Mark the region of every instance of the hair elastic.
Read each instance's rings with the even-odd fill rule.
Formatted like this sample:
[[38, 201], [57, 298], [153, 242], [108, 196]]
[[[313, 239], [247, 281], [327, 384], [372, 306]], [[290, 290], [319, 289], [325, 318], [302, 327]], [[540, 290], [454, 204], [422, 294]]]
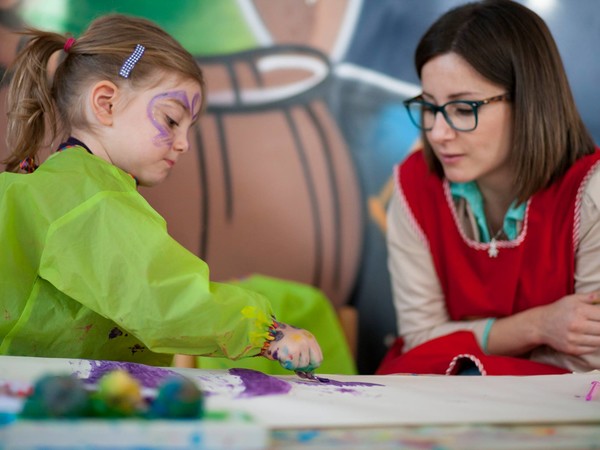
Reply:
[[142, 56], [146, 48], [143, 45], [137, 44], [134, 50], [131, 55], [127, 58], [121, 67], [120, 72], [119, 70], [119, 75], [125, 78], [128, 78], [132, 70]]
[[76, 39], [72, 37], [69, 37], [66, 41], [64, 45], [63, 50], [67, 53], [69, 53], [70, 50], [73, 45], [76, 41]]

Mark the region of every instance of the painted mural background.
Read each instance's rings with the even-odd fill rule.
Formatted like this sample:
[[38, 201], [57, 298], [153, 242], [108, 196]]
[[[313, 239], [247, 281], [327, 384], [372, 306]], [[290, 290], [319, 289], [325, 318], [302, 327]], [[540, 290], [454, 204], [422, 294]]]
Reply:
[[[396, 331], [385, 252], [385, 209], [392, 186], [390, 179], [392, 167], [409, 152], [417, 136], [402, 107], [401, 100], [420, 92], [411, 57], [418, 40], [432, 21], [449, 8], [465, 2], [461, 0], [179, 0], [167, 2], [160, 0], [0, 0], [0, 71], [9, 64], [17, 44], [6, 32], [29, 25], [69, 33], [76, 37], [96, 15], [114, 11], [151, 18], [172, 34], [195, 56], [207, 75], [208, 111], [194, 132], [193, 149], [163, 186], [141, 192], [166, 219], [173, 237], [208, 262], [214, 279], [223, 280], [261, 273], [315, 285], [324, 291], [336, 307], [349, 304], [358, 310], [358, 368], [360, 373], [373, 373]], [[595, 48], [600, 39], [600, 4], [595, 0], [571, 2], [564, 0], [521, 1], [545, 18], [558, 43], [579, 108], [596, 141], [600, 143], [600, 59]], [[5, 132], [4, 88], [0, 90], [0, 136]], [[7, 154], [2, 138], [0, 156]]]

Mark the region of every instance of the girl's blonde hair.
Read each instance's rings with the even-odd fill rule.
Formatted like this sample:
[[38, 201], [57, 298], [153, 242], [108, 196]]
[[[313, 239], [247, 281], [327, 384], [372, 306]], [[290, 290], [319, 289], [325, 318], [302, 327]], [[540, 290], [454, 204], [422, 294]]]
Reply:
[[[89, 125], [84, 114], [84, 99], [82, 95], [91, 83], [102, 80], [108, 80], [119, 86], [129, 85], [134, 88], [156, 81], [161, 74], [177, 74], [183, 79], [197, 81], [200, 86], [203, 103], [205, 98], [203, 73], [192, 56], [173, 37], [149, 20], [117, 14], [111, 14], [96, 19], [82, 35], [67, 49], [54, 74], [49, 74], [49, 61], [57, 51], [63, 51], [69, 37], [57, 33], [31, 29], [23, 32], [32, 38], [18, 55], [10, 71], [12, 78], [8, 89], [7, 106], [8, 111], [7, 144], [12, 153], [5, 161], [7, 171], [18, 171], [21, 161], [34, 158], [48, 138], [65, 137], [73, 127], [85, 127]], [[143, 55], [132, 70], [128, 78], [119, 77], [119, 69], [139, 44], [145, 47]]]

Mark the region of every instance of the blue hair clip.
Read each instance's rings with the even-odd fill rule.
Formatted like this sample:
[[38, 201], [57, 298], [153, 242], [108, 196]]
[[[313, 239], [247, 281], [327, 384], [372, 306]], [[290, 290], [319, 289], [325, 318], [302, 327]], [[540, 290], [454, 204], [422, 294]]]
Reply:
[[127, 58], [121, 67], [119, 73], [119, 75], [125, 78], [128, 78], [132, 70], [137, 63], [141, 58], [146, 48], [143, 45], [137, 44], [134, 50], [131, 55]]

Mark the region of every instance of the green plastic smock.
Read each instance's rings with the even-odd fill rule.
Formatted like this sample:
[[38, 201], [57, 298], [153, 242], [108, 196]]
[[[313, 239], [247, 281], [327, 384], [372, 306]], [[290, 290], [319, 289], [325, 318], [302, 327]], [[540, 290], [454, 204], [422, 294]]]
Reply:
[[157, 365], [170, 365], [174, 353], [217, 356], [234, 359], [258, 354], [266, 339], [272, 313], [269, 301], [262, 295], [235, 285], [210, 282], [208, 265], [170, 237], [164, 220], [137, 191], [134, 179], [118, 168], [78, 147], [73, 147], [53, 155], [32, 174], [0, 173], [0, 354], [129, 361]]
[[[233, 281], [244, 288], [261, 293], [269, 299], [275, 315], [279, 321], [309, 330], [315, 337], [319, 343], [323, 354], [323, 361], [317, 371], [322, 374], [335, 374], [356, 375], [357, 371], [352, 353], [343, 329], [331, 302], [321, 290], [313, 286], [288, 280], [257, 274], [253, 274], [245, 278]], [[255, 370], [274, 375], [290, 375], [289, 370], [265, 358], [247, 358], [235, 361], [223, 358], [213, 358], [197, 357], [197, 366], [204, 369], [220, 369], [243, 368]]]

